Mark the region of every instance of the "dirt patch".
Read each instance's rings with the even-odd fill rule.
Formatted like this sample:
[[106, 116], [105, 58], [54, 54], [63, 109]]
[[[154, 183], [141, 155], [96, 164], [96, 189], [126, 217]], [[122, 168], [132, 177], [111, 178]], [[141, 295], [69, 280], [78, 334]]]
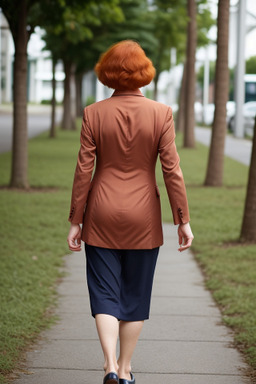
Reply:
[[56, 187], [40, 187], [34, 186], [27, 188], [15, 188], [7, 186], [0, 186], [0, 191], [3, 190], [9, 191], [10, 192], [29, 193], [52, 193], [60, 191], [60, 188]]

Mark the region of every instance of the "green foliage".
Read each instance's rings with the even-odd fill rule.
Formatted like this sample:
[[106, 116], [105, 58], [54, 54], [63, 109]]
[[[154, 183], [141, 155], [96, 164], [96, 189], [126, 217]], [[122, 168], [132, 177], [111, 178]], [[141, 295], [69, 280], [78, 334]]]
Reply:
[[[255, 304], [256, 300], [256, 274], [255, 265], [256, 245], [250, 244], [242, 244], [238, 242], [242, 221], [248, 173], [248, 167], [228, 158], [225, 158], [224, 171], [224, 187], [203, 187], [204, 176], [207, 163], [208, 148], [197, 143], [197, 150], [183, 149], [181, 135], [177, 135], [177, 145], [181, 160], [181, 164], [187, 188], [190, 209], [192, 229], [195, 237], [192, 247], [196, 258], [204, 272], [207, 287], [211, 290], [214, 298], [221, 309], [223, 322], [232, 328], [237, 346], [245, 355], [247, 361], [256, 374], [256, 330], [255, 326], [256, 310]], [[172, 216], [160, 169], [160, 164], [157, 166], [157, 179], [161, 195], [163, 221], [170, 221]]]
[[[156, 76], [155, 81], [157, 82], [160, 73], [165, 70], [169, 70], [171, 65], [170, 58], [170, 48], [176, 48], [177, 54], [177, 61], [183, 61], [186, 48], [186, 40], [187, 24], [189, 20], [187, 14], [187, 1], [185, 0], [180, 1], [174, 0], [156, 0], [152, 2], [154, 6], [152, 9], [154, 19], [155, 35], [158, 41], [157, 48], [153, 56], [153, 61], [156, 68]], [[207, 36], [208, 31], [214, 22], [206, 0], [201, 0], [197, 2], [197, 19], [198, 41], [198, 46], [203, 46], [209, 43]]]
[[[74, 63], [78, 62], [78, 66], [81, 62], [81, 54], [86, 62], [89, 58], [90, 66], [92, 61], [95, 61], [95, 54], [93, 48], [89, 53], [87, 47], [87, 43], [93, 39], [99, 29], [114, 22], [118, 23], [122, 21], [124, 17], [121, 9], [119, 6], [119, 0], [105, 0], [98, 2], [94, 0], [78, 1], [58, 0], [57, 6], [50, 8], [45, 5], [45, 10], [51, 15], [43, 24], [46, 33], [44, 39], [46, 42], [46, 48], [52, 52], [52, 56], [57, 59], [61, 59], [70, 61]], [[87, 56], [84, 58], [84, 51], [86, 51]], [[88, 70], [88, 63], [85, 69]]]
[[[20, 32], [18, 28], [19, 28], [19, 21], [22, 17], [22, 8], [24, 1], [18, 0], [11, 0], [13, 1], [5, 0], [0, 0], [0, 6], [9, 24], [10, 29], [15, 43]], [[27, 1], [25, 5], [25, 22], [27, 26], [26, 30], [27, 40], [28, 41], [36, 26], [39, 25], [39, 21], [42, 20], [42, 13], [39, 5], [41, 1], [37, 0], [32, 1]]]
[[89, 96], [86, 100], [86, 106], [90, 105], [94, 103], [95, 103], [95, 97], [93, 96]]
[[250, 58], [246, 60], [246, 74], [256, 74], [256, 56], [254, 56], [250, 57]]
[[174, 0], [170, 1], [164, 0], [155, 0], [153, 3], [154, 7], [152, 10], [152, 15], [154, 26], [154, 33], [157, 40], [157, 48], [154, 53], [152, 58], [156, 69], [156, 82], [158, 79], [159, 75], [162, 71], [170, 69], [170, 49], [175, 48], [179, 51], [185, 52], [186, 36], [186, 27], [188, 19], [186, 9], [186, 0], [178, 1]]
[[151, 19], [151, 14], [148, 10], [146, 0], [120, 0], [119, 5], [124, 16], [123, 20], [119, 22], [114, 22], [107, 25], [103, 24], [94, 28], [93, 31], [94, 36], [92, 40], [86, 41], [86, 44], [80, 42], [78, 49], [79, 54], [77, 63], [77, 70], [83, 72], [92, 69], [96, 63], [101, 53], [105, 51], [113, 44], [122, 40], [131, 39], [139, 42], [148, 55], [151, 57], [155, 51], [157, 44], [157, 42], [153, 34], [153, 29]]
[[215, 24], [215, 20], [212, 17], [208, 2], [204, 0], [198, 1], [197, 25], [197, 46], [200, 47], [208, 45], [210, 42], [209, 37], [208, 39], [207, 34], [210, 28]]
[[102, 29], [94, 41], [94, 45], [100, 52], [104, 52], [110, 46], [116, 42], [128, 39], [138, 41], [149, 56], [152, 57], [157, 46], [157, 42], [154, 33], [151, 14], [148, 10], [147, 4], [147, 0], [120, 0], [120, 7], [125, 17], [123, 21], [119, 23], [114, 23]]

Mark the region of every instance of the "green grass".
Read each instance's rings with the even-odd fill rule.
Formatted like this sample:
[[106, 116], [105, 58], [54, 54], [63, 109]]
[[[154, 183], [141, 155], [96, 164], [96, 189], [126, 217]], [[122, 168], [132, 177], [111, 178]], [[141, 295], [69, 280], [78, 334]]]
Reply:
[[[31, 186], [36, 187], [33, 191], [25, 192], [4, 189], [0, 189], [0, 227], [1, 235], [0, 286], [1, 297], [0, 328], [1, 345], [0, 366], [3, 375], [0, 380], [17, 366], [23, 350], [37, 335], [41, 330], [52, 322], [51, 310], [56, 300], [55, 290], [57, 281], [61, 274], [62, 256], [68, 253], [66, 238], [69, 225], [67, 220], [73, 176], [79, 144], [79, 132], [69, 132], [61, 131], [56, 140], [49, 140], [46, 133], [29, 141], [29, 178]], [[225, 180], [223, 188], [202, 188], [205, 175], [208, 149], [198, 144], [196, 150], [186, 150], [181, 147], [181, 137], [177, 136], [177, 140], [183, 171], [187, 186], [191, 216], [191, 223], [195, 238], [193, 245], [194, 253], [206, 276], [206, 283], [220, 307], [223, 314], [223, 321], [235, 331], [235, 343], [245, 353], [247, 360], [256, 372], [256, 329], [255, 325], [256, 313], [256, 274], [255, 265], [256, 245], [242, 245], [237, 242], [241, 225], [246, 187], [248, 168], [232, 160], [225, 159]], [[10, 170], [10, 153], [0, 155], [0, 185], [8, 185]], [[158, 181], [161, 191], [163, 217], [164, 221], [170, 221], [172, 217], [158, 166]]]
[[[222, 312], [223, 322], [233, 329], [236, 346], [243, 352], [255, 375], [256, 371], [256, 259], [256, 245], [245, 245], [238, 242], [242, 221], [248, 173], [248, 167], [228, 158], [225, 159], [224, 176], [224, 186], [219, 188], [213, 187], [202, 187], [205, 178], [208, 153], [208, 149], [202, 145], [198, 144], [196, 150], [182, 148], [180, 135], [177, 139], [177, 145], [181, 160], [181, 164], [187, 187], [191, 218], [191, 225], [195, 238], [193, 242], [193, 249], [195, 256], [204, 272], [207, 286], [211, 291]], [[170, 221], [171, 214], [164, 187], [159, 164], [158, 165], [158, 182], [160, 186], [162, 201], [163, 221]]]
[[[4, 382], [3, 376], [11, 372], [17, 363], [25, 346], [33, 340], [40, 331], [52, 322], [51, 309], [55, 302], [55, 291], [57, 279], [61, 276], [62, 256], [69, 253], [66, 240], [69, 224], [67, 220], [73, 176], [79, 144], [79, 132], [59, 132], [57, 140], [49, 139], [47, 133], [29, 141], [29, 178], [31, 186], [37, 188], [29, 192], [22, 192], [15, 190], [0, 189], [0, 196], [1, 201], [0, 210], [1, 255], [0, 262], [0, 290], [1, 298], [0, 327], [0, 367], [2, 374], [0, 382]], [[0, 155], [0, 185], [8, 185], [10, 173], [10, 152]]]

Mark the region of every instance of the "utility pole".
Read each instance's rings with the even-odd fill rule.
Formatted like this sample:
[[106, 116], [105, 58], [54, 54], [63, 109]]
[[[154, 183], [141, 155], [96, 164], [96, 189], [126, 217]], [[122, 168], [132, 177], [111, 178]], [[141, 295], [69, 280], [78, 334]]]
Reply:
[[235, 119], [235, 126], [234, 133], [236, 137], [240, 138], [244, 138], [244, 125], [243, 108], [245, 96], [245, 86], [244, 82], [245, 66], [245, 52], [244, 54], [245, 46], [245, 41], [246, 27], [245, 23], [246, 15], [246, 0], [239, 0], [238, 11], [238, 24], [237, 28], [238, 32], [237, 41], [237, 61], [235, 75], [235, 100], [236, 104]]

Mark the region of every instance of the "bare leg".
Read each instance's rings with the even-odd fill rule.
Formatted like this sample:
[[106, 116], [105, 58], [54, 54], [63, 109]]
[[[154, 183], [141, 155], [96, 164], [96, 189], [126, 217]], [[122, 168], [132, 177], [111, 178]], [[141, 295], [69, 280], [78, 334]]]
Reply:
[[120, 321], [119, 327], [120, 349], [120, 355], [118, 361], [119, 371], [118, 369], [119, 378], [130, 380], [131, 379], [130, 375], [131, 369], [131, 361], [134, 350], [141, 331], [144, 323], [143, 321], [138, 321], [130, 322]]
[[95, 317], [96, 321], [96, 325], [100, 341], [104, 355], [105, 360], [104, 367], [105, 373], [107, 374], [110, 372], [118, 372], [118, 366], [116, 356], [116, 350], [118, 335], [119, 328], [119, 324], [118, 320], [114, 317], [110, 315], [102, 314], [97, 314]]

